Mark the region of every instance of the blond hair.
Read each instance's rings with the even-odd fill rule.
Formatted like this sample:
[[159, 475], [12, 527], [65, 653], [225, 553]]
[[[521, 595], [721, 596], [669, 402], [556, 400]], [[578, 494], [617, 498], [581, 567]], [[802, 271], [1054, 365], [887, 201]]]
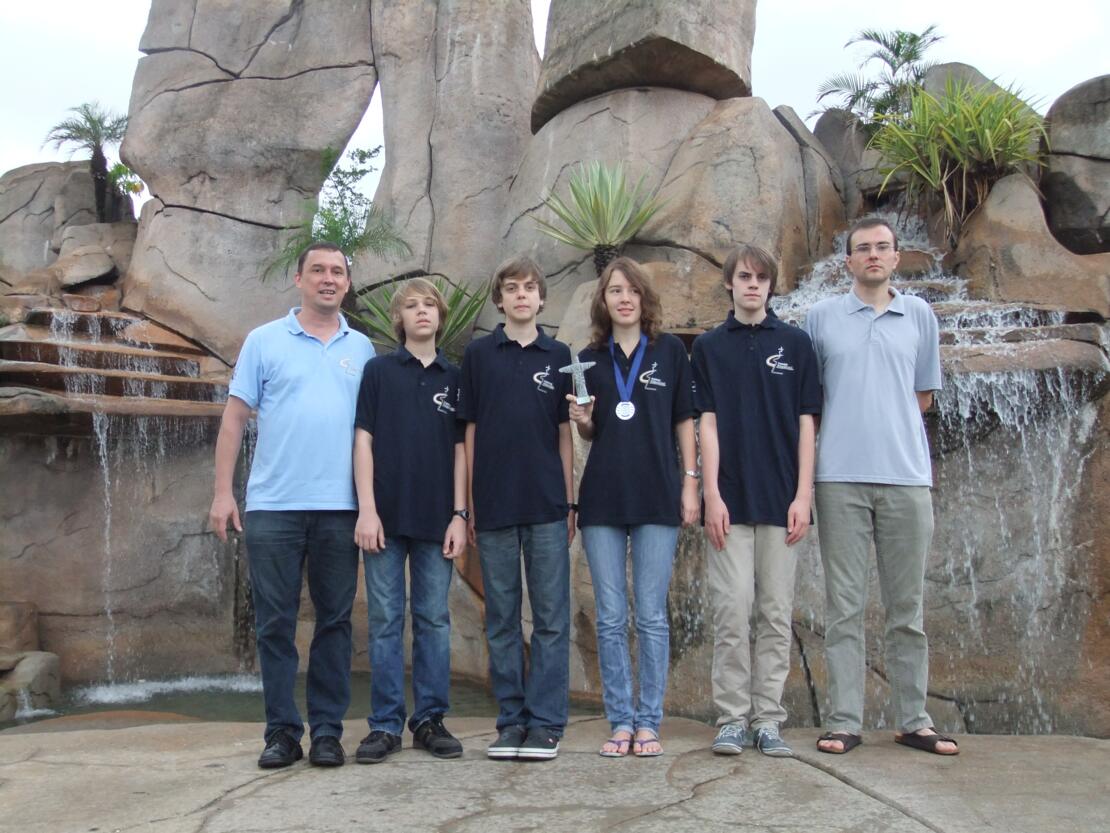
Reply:
[[448, 309], [446, 302], [441, 292], [432, 281], [422, 277], [415, 277], [405, 281], [395, 291], [391, 299], [389, 312], [395, 335], [399, 343], [404, 344], [406, 340], [401, 315], [401, 309], [407, 300], [414, 297], [428, 297], [432, 298], [439, 313], [439, 321], [435, 336], [438, 343], [445, 329]]

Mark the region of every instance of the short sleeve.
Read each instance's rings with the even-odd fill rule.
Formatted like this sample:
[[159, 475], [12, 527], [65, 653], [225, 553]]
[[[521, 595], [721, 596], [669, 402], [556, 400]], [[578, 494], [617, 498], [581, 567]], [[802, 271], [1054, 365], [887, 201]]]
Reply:
[[262, 364], [261, 338], [256, 330], [248, 334], [240, 351], [229, 387], [229, 394], [242, 400], [252, 409], [256, 409], [261, 401], [264, 375]]
[[801, 368], [799, 407], [799, 413], [813, 415], [820, 414], [822, 410], [823, 398], [817, 359], [810, 337], [803, 331], [799, 333], [800, 351], [802, 357]]
[[356, 404], [355, 427], [372, 434], [374, 433], [376, 409], [378, 394], [378, 381], [377, 362], [371, 358], [364, 367]]
[[942, 377], [939, 347], [939, 327], [936, 317], [931, 308], [925, 307], [919, 318], [919, 342], [915, 367], [915, 391], [921, 392], [941, 390], [942, 385]]
[[697, 414], [716, 411], [715, 400], [710, 378], [705, 350], [704, 336], [700, 336], [694, 340], [692, 351], [692, 361], [691, 361], [694, 408]]
[[695, 412], [693, 397], [692, 373], [690, 363], [681, 341], [676, 337], [670, 337], [669, 341], [674, 355], [676, 387], [672, 404], [672, 423], [676, 424], [693, 416]]

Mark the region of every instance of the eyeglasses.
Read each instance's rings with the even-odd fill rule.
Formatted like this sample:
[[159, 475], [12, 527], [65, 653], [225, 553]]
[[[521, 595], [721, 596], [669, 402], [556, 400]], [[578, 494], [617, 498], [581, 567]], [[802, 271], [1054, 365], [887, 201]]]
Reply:
[[894, 250], [894, 244], [887, 242], [882, 242], [875, 244], [859, 244], [853, 247], [852, 253], [858, 255], [869, 256], [873, 249], [879, 255], [888, 254]]

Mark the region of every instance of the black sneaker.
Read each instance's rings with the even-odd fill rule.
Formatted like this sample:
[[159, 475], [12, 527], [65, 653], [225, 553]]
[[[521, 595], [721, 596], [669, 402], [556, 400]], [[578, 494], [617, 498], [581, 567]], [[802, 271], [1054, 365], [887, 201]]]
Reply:
[[443, 724], [443, 715], [435, 715], [422, 723], [413, 730], [413, 747], [425, 749], [435, 757], [448, 759], [461, 757], [463, 750], [461, 742], [452, 735]]
[[557, 756], [559, 744], [559, 738], [546, 729], [540, 728], [529, 729], [525, 742], [521, 746], [517, 755], [518, 759], [535, 760], [550, 760]]
[[501, 729], [496, 740], [487, 748], [487, 756], [492, 759], [515, 759], [518, 755], [519, 751], [527, 736], [527, 728], [521, 725], [511, 725]]
[[268, 741], [258, 761], [258, 767], [265, 769], [288, 767], [304, 756], [300, 743], [283, 730], [278, 730]]
[[345, 754], [338, 738], [330, 735], [324, 735], [313, 739], [310, 747], [309, 760], [311, 765], [321, 767], [336, 767], [343, 766], [345, 762]]
[[402, 743], [401, 737], [381, 730], [372, 730], [361, 742], [356, 752], [356, 762], [360, 764], [372, 764], [382, 762], [387, 756], [400, 750]]

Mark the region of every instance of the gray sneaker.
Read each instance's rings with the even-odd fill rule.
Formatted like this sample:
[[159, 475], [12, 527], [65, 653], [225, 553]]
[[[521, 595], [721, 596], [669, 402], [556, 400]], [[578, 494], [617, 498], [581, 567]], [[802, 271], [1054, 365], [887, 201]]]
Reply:
[[781, 736], [777, 724], [770, 724], [755, 730], [754, 739], [754, 745], [765, 755], [776, 757], [793, 757], [793, 751]]
[[738, 755], [742, 753], [744, 747], [751, 743], [748, 727], [743, 722], [732, 722], [724, 725], [720, 728], [711, 748], [714, 753], [722, 755]]

